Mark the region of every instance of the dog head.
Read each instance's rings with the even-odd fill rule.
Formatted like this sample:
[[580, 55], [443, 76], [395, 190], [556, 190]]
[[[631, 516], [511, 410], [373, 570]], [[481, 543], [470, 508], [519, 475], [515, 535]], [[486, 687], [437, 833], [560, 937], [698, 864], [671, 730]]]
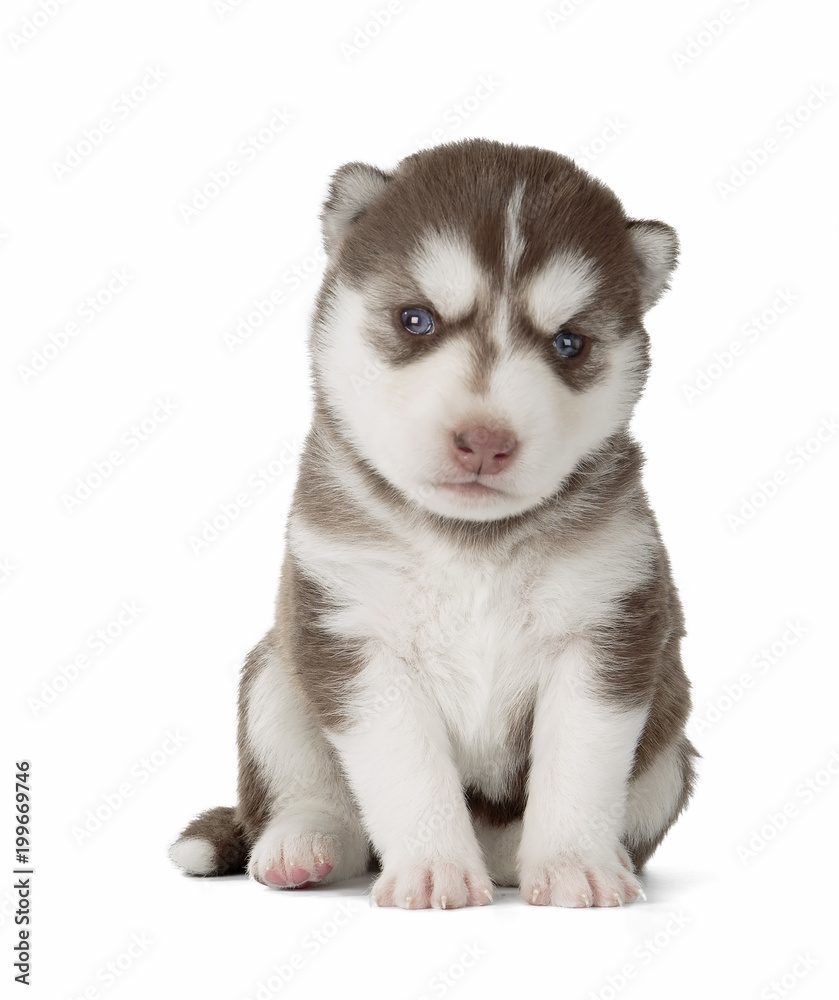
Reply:
[[661, 222], [629, 220], [613, 193], [565, 157], [545, 150], [471, 140], [429, 149], [405, 158], [391, 174], [361, 163], [346, 164], [334, 176], [322, 216], [329, 265], [313, 323], [312, 354], [317, 399], [339, 424], [345, 439], [372, 468], [411, 501], [445, 517], [489, 521], [520, 514], [550, 497], [583, 459], [627, 425], [650, 364], [642, 316], [666, 288], [677, 257], [677, 234]]

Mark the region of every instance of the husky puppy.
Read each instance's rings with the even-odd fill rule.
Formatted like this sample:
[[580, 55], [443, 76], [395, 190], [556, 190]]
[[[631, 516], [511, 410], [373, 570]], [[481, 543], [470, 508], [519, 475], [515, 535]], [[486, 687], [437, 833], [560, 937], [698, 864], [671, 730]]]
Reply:
[[637, 875], [692, 794], [694, 749], [684, 733], [691, 697], [678, 652], [684, 622], [666, 554], [641, 481], [642, 454], [627, 428], [650, 365], [643, 316], [665, 290], [677, 256], [677, 236], [664, 223], [628, 219], [614, 194], [565, 157], [539, 149], [473, 139], [420, 151], [387, 172], [358, 162], [335, 173], [322, 216], [328, 266], [313, 320], [310, 344], [315, 406], [290, 516], [274, 626], [246, 660], [240, 687], [238, 804], [200, 814], [171, 848], [171, 858], [187, 873], [207, 876], [243, 871], [267, 886], [301, 888], [357, 876], [380, 863], [371, 899], [380, 906], [453, 908], [490, 902], [494, 885], [516, 886], [529, 904], [577, 907], [621, 905], [643, 894]]

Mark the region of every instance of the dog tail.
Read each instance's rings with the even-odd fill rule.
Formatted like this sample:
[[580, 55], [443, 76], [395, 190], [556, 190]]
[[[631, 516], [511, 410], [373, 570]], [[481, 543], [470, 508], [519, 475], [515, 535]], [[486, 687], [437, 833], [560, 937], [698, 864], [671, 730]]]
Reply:
[[245, 872], [248, 856], [248, 846], [233, 807], [219, 807], [203, 812], [187, 826], [169, 850], [169, 858], [189, 875], [218, 876]]

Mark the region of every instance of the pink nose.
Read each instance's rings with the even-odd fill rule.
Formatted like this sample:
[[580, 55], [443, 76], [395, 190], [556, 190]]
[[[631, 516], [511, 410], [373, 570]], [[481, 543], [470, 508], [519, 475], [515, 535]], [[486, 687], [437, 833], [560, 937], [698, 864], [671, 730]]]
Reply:
[[484, 474], [495, 474], [506, 468], [517, 445], [516, 439], [512, 433], [506, 430], [490, 430], [484, 427], [474, 427], [455, 432], [453, 439], [453, 451], [458, 464], [470, 472]]

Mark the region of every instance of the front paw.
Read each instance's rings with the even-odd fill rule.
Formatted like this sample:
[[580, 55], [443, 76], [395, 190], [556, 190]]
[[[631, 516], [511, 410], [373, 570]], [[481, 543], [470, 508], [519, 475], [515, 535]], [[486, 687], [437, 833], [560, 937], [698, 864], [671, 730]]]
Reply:
[[484, 905], [492, 901], [492, 883], [485, 869], [480, 865], [466, 866], [452, 863], [435, 861], [431, 862], [403, 864], [391, 867], [387, 864], [372, 888], [372, 903], [382, 907], [400, 907], [408, 909], [441, 908], [446, 909]]
[[337, 838], [332, 835], [312, 830], [303, 832], [288, 832], [284, 837], [278, 836], [274, 839], [262, 838], [255, 847], [250, 860], [249, 873], [255, 880], [267, 886], [279, 888], [296, 889], [308, 888], [324, 881], [330, 881], [330, 876], [340, 857], [340, 846]]
[[621, 848], [612, 855], [608, 854], [597, 857], [586, 857], [576, 852], [561, 853], [544, 862], [522, 866], [520, 889], [522, 897], [531, 904], [572, 907], [619, 906], [644, 896], [641, 884], [632, 872], [626, 852]]

